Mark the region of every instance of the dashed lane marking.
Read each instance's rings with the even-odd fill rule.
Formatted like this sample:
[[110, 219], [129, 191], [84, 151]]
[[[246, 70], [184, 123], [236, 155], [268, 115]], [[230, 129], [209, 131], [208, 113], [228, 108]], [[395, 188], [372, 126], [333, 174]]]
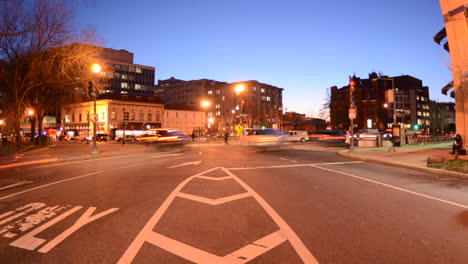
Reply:
[[[309, 264], [316, 264], [318, 263], [299, 238], [287, 224], [266, 201], [245, 183], [227, 169], [218, 167], [192, 176], [186, 179], [175, 188], [150, 219], [145, 225], [119, 260], [117, 264], [128, 264], [132, 262], [144, 244], [146, 242], [152, 244], [165, 250], [195, 263], [212, 264], [233, 264], [246, 263], [254, 258], [263, 254], [288, 240], [304, 263]], [[177, 196], [178, 197], [212, 205], [217, 205], [249, 197], [253, 197], [258, 202], [274, 221], [279, 226], [280, 230], [264, 237], [224, 256], [219, 256], [202, 250], [186, 244], [153, 231], [154, 228]], [[247, 192], [218, 199], [210, 199], [181, 192], [185, 185], [195, 178], [199, 178], [217, 181], [229, 179], [233, 179], [244, 188]], [[223, 170], [227, 176], [220, 178], [207, 176], [205, 175], [217, 169]]]
[[0, 188], [0, 192], [2, 190], [4, 190], [16, 187], [27, 184], [34, 182], [32, 181], [22, 180], [24, 181], [20, 181], [9, 185], [4, 186]]

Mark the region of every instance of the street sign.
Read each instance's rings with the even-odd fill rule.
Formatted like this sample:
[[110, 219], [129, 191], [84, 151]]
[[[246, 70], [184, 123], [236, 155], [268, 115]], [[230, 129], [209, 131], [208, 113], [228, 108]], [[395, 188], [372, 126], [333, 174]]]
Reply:
[[94, 114], [90, 114], [90, 119], [92, 123], [97, 122], [98, 117], [97, 113], [92, 113]]
[[349, 111], [349, 119], [353, 119], [352, 120], [356, 119], [356, 109], [352, 108], [350, 108]]

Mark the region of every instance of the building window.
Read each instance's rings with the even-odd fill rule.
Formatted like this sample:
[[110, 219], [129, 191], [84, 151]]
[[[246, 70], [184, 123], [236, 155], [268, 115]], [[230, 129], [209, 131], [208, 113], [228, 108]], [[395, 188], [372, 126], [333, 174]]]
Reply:
[[215, 107], [217, 109], [221, 108], [220, 107], [220, 104], [216, 104]]
[[210, 89], [208, 92], [208, 95], [212, 95], [213, 93], [212, 89], [211, 91]]
[[116, 112], [114, 111], [112, 112], [111, 113], [111, 120], [116, 120]]
[[135, 67], [131, 66], [129, 68], [130, 73], [131, 72], [135, 72]]
[[71, 115], [72, 118], [72, 122], [75, 122], [75, 116], [73, 112]]
[[82, 122], [82, 115], [80, 112], [78, 116], [78, 121], [81, 122]]
[[255, 87], [254, 85], [252, 88], [253, 91], [256, 91], [257, 89], [256, 85]]
[[265, 93], [265, 89], [263, 88], [261, 88], [261, 93]]
[[102, 121], [105, 121], [105, 112], [102, 112], [102, 116], [101, 114], [102, 118]]
[[219, 116], [221, 115], [221, 112], [220, 111], [216, 111], [216, 115]]
[[156, 121], [160, 121], [160, 113], [158, 110], [156, 113]]
[[212, 112], [208, 112], [207, 114], [208, 116], [212, 116], [214, 114]]
[[178, 118], [178, 112], [176, 112], [176, 118]]
[[66, 114], [65, 117], [65, 123], [70, 122], [68, 114]]
[[142, 69], [137, 67], [136, 70], [137, 73], [142, 73]]
[[270, 96], [267, 96], [266, 99], [266, 101], [271, 101], [271, 100]]
[[130, 120], [133, 121], [135, 120], [135, 113], [134, 112], [130, 112]]
[[140, 112], [139, 115], [139, 121], [144, 121], [144, 113]]
[[222, 101], [225, 101], [225, 96], [222, 96]]
[[216, 92], [215, 90], [216, 94], [220, 94], [220, 90], [216, 90]]
[[87, 112], [86, 121], [89, 122], [90, 115], [89, 111]]
[[152, 121], [152, 113], [150, 112], [148, 112], [148, 116], [147, 117], [148, 121]]
[[135, 90], [141, 90], [142, 89], [140, 84], [135, 84]]
[[121, 88], [127, 89], [128, 87], [128, 83], [122, 82], [121, 84]]
[[127, 74], [122, 74], [122, 79], [127, 80], [128, 78]]

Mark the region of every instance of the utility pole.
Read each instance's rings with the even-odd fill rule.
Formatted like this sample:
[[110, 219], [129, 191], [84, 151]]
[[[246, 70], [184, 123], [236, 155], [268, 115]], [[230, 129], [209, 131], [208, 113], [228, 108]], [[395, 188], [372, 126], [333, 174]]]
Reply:
[[356, 119], [356, 108], [354, 100], [354, 96], [356, 83], [353, 77], [350, 76], [349, 79], [350, 100], [349, 116], [350, 122], [350, 137], [351, 135], [350, 141], [350, 145], [349, 152], [353, 152], [354, 150], [354, 119]]

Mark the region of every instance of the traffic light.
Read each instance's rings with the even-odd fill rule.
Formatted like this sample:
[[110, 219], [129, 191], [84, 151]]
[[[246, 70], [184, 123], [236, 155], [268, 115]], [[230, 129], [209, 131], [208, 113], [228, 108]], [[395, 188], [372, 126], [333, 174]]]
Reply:
[[241, 103], [243, 105], [247, 102], [244, 100], [242, 100]]
[[94, 91], [93, 82], [91, 81], [89, 81], [88, 86], [88, 95], [92, 97], [94, 96]]
[[124, 112], [124, 121], [129, 121], [129, 112]]
[[418, 124], [414, 124], [413, 128], [416, 130], [420, 130], [421, 128], [422, 127]]

